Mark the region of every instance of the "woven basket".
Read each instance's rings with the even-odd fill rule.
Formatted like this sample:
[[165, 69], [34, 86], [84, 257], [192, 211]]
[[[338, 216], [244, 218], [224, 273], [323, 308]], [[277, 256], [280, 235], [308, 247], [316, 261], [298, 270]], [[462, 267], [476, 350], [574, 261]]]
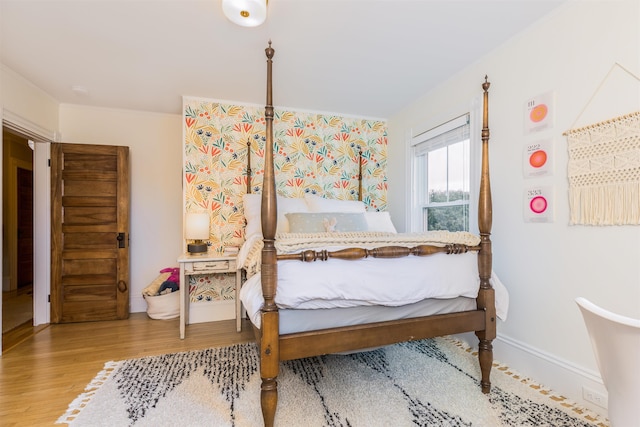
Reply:
[[147, 313], [150, 318], [155, 319], [163, 320], [177, 318], [179, 315], [179, 292], [173, 292], [162, 295], [156, 296], [142, 295], [147, 303]]
[[147, 313], [150, 318], [163, 320], [175, 318], [179, 316], [179, 292], [173, 292], [161, 295], [155, 295], [163, 282], [170, 276], [170, 273], [162, 273], [144, 289], [142, 293], [144, 298], [147, 303]]

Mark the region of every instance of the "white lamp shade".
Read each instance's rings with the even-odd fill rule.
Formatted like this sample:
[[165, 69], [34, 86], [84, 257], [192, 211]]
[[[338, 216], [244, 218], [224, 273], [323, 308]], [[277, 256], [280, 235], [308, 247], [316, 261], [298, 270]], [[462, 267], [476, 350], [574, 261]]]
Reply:
[[267, 0], [222, 0], [222, 8], [225, 15], [230, 21], [238, 25], [246, 27], [253, 27], [261, 25], [266, 20], [267, 12]]
[[209, 222], [210, 218], [208, 213], [187, 213], [185, 221], [185, 239], [202, 240], [209, 239]]

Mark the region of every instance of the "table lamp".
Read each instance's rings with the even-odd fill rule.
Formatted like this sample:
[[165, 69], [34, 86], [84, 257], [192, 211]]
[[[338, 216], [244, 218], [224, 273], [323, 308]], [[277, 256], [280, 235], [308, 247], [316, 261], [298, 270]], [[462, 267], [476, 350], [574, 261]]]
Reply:
[[187, 213], [185, 221], [185, 239], [190, 241], [187, 246], [188, 253], [193, 254], [206, 253], [208, 249], [205, 240], [209, 239], [209, 223], [210, 219], [208, 213]]

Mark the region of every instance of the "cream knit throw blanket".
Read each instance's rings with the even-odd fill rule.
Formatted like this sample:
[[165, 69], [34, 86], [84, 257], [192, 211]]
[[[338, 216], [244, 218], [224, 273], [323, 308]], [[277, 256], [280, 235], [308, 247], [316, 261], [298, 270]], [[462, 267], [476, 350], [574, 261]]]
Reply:
[[[355, 247], [369, 249], [384, 246], [391, 246], [414, 247], [420, 245], [445, 246], [449, 244], [457, 244], [471, 246], [477, 246], [480, 242], [480, 237], [467, 232], [433, 231], [425, 233], [407, 233], [359, 232], [313, 233], [281, 233], [276, 236], [275, 246], [278, 253], [294, 253], [306, 250], [319, 250], [323, 249], [336, 250]], [[249, 278], [260, 271], [261, 259], [261, 252], [264, 242], [260, 239], [255, 242], [242, 266], [247, 272]]]
[[569, 159], [568, 167], [570, 212], [570, 224], [607, 225], [640, 224], [640, 112], [635, 112], [630, 114], [600, 123], [567, 132]]

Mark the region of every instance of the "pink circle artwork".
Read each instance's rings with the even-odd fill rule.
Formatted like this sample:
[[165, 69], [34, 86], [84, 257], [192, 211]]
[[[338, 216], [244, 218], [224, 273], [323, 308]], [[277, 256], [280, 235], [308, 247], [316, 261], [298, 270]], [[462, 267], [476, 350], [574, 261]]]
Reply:
[[543, 212], [547, 209], [547, 202], [545, 198], [541, 196], [537, 196], [533, 198], [532, 198], [530, 202], [530, 208], [534, 213], [539, 214]]

